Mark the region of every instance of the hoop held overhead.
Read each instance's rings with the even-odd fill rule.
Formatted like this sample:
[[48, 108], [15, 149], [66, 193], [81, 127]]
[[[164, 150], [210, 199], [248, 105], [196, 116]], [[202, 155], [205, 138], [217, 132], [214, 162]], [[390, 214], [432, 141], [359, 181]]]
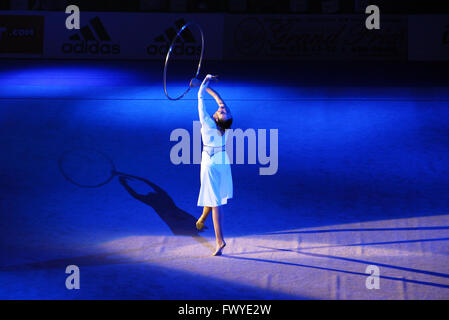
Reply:
[[191, 88], [190, 83], [184, 93], [177, 97], [176, 98], [170, 97], [167, 91], [167, 68], [169, 59], [174, 46], [176, 41], [182, 32], [188, 27], [192, 25], [196, 26], [200, 32], [201, 38], [201, 54], [199, 60], [198, 66], [196, 72], [192, 78], [197, 78], [200, 71], [203, 58], [204, 48], [204, 35], [202, 30], [200, 26], [196, 23], [192, 22], [188, 22], [180, 29], [172, 41], [166, 56], [163, 75], [163, 79], [164, 91], [166, 95], [169, 100], [178, 100], [185, 96]]

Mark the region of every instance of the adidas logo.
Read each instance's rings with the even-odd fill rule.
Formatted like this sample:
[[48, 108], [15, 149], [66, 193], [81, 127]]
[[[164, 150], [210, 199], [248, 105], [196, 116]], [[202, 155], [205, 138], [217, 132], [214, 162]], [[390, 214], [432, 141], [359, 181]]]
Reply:
[[112, 39], [98, 16], [89, 21], [89, 24], [82, 27], [79, 31], [80, 32], [69, 37], [72, 42], [67, 42], [62, 45], [62, 53], [93, 54], [120, 54], [120, 45], [118, 44], [111, 43]]
[[[170, 45], [172, 41], [181, 28], [186, 24], [185, 20], [181, 18], [175, 21], [174, 26], [169, 28], [164, 31], [164, 33], [154, 38], [153, 43], [147, 47], [147, 53], [152, 56], [157, 55], [166, 55], [168, 51]], [[201, 44], [198, 44], [194, 36], [190, 30], [187, 27], [180, 35], [177, 39], [172, 51], [173, 55], [177, 56], [184, 55], [192, 56], [201, 54]]]

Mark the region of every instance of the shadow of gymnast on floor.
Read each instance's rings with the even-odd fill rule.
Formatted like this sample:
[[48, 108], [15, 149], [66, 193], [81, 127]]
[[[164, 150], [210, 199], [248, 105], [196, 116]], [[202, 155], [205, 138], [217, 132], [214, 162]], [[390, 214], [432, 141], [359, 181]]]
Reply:
[[[197, 219], [192, 215], [176, 206], [175, 202], [173, 200], [167, 193], [167, 192], [157, 185], [146, 179], [127, 174], [122, 174], [119, 178], [120, 183], [132, 197], [152, 207], [159, 216], [167, 225], [173, 233], [175, 235], [198, 236], [200, 231], [196, 230], [196, 223]], [[141, 194], [135, 191], [127, 182], [132, 179], [142, 181], [152, 188], [154, 191], [147, 194]]]
[[[190, 236], [196, 241], [212, 251], [216, 248], [205, 238], [198, 234], [201, 232], [196, 229], [196, 218], [185, 211], [176, 206], [173, 200], [162, 188], [146, 179], [120, 172], [117, 172], [121, 184], [128, 192], [132, 196], [136, 199], [152, 207], [175, 235]], [[113, 255], [121, 255], [137, 251], [143, 250], [152, 246], [152, 245], [142, 248], [142, 247], [96, 254], [91, 254], [84, 256], [61, 259], [57, 259], [40, 262], [18, 265], [0, 266], [0, 271], [15, 271], [35, 269], [43, 269], [64, 267], [70, 264], [75, 264], [79, 266], [90, 266], [111, 264], [134, 263], [144, 262], [145, 260], [132, 261], [123, 257], [113, 257]], [[133, 189], [127, 182], [131, 179], [139, 180], [150, 186], [154, 191], [147, 194], [140, 194]]]

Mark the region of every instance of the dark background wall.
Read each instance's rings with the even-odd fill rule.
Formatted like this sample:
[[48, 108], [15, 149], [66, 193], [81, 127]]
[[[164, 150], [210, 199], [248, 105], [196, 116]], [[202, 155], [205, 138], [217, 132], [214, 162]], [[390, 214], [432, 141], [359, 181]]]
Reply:
[[230, 12], [253, 13], [336, 13], [350, 13], [359, 12], [358, 8], [366, 6], [366, 3], [378, 5], [384, 13], [449, 13], [447, 1], [438, 1], [434, 0], [428, 1], [384, 0], [376, 0], [367, 2], [363, 0], [252, 0], [129, 0], [125, 1], [115, 0], [43, 0], [0, 0], [0, 10], [13, 10], [19, 7], [31, 10], [61, 10], [69, 4], [78, 5], [82, 10], [89, 11], [155, 12]]

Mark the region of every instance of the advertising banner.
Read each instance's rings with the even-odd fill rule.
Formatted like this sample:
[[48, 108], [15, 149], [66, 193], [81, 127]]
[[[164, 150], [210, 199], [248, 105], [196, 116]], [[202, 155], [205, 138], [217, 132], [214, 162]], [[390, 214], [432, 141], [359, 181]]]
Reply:
[[[66, 30], [65, 25], [66, 13], [51, 13], [46, 26], [45, 55], [48, 58], [58, 58], [137, 59], [162, 59], [166, 56], [170, 43], [181, 27], [187, 22], [195, 22], [202, 26], [205, 39], [205, 54], [207, 58], [220, 60], [222, 56], [223, 15], [211, 15], [147, 13], [103, 13], [81, 12], [80, 30]], [[200, 33], [193, 27], [183, 31], [173, 51], [174, 55], [180, 59], [187, 59], [197, 55], [201, 49], [201, 40]]]
[[8, 15], [0, 13], [0, 56], [7, 56], [11, 55], [24, 56], [39, 56], [43, 54], [44, 28], [44, 16], [40, 15]]
[[[224, 16], [220, 14], [210, 14], [204, 15], [198, 14], [152, 13], [80, 12], [80, 29], [66, 29], [66, 20], [69, 15], [64, 12], [42, 12], [42, 16], [37, 17], [28, 13], [1, 11], [0, 30], [0, 56], [19, 57], [18, 53], [40, 53], [44, 59], [155, 59], [160, 60], [165, 58], [171, 41], [183, 25], [188, 22], [194, 22], [200, 25], [203, 31], [205, 40], [205, 58], [213, 60], [222, 60], [223, 30]], [[182, 32], [172, 52], [177, 59], [190, 59], [198, 56], [201, 50], [201, 35], [194, 26]], [[44, 29], [44, 16], [45, 18], [45, 32]], [[5, 27], [9, 30], [6, 34]]]
[[225, 30], [224, 59], [236, 60], [256, 59], [263, 60], [335, 60], [345, 59], [356, 60], [407, 60], [407, 16], [382, 15], [380, 30], [368, 30], [365, 25], [366, 14], [359, 15], [275, 15], [228, 15], [225, 20]]
[[[215, 14], [81, 12], [80, 29], [67, 30], [65, 23], [68, 15], [62, 12], [0, 11], [0, 57], [60, 59], [142, 59], [163, 60], [173, 38], [183, 25], [188, 22], [196, 22], [203, 29], [205, 40], [205, 59], [214, 60], [405, 60], [449, 60], [449, 15], [381, 15], [380, 30], [368, 30], [365, 26], [366, 14], [348, 15], [271, 15]], [[182, 33], [173, 50], [173, 55], [178, 59], [190, 59], [198, 56], [201, 49], [201, 38], [199, 32], [193, 27]]]

